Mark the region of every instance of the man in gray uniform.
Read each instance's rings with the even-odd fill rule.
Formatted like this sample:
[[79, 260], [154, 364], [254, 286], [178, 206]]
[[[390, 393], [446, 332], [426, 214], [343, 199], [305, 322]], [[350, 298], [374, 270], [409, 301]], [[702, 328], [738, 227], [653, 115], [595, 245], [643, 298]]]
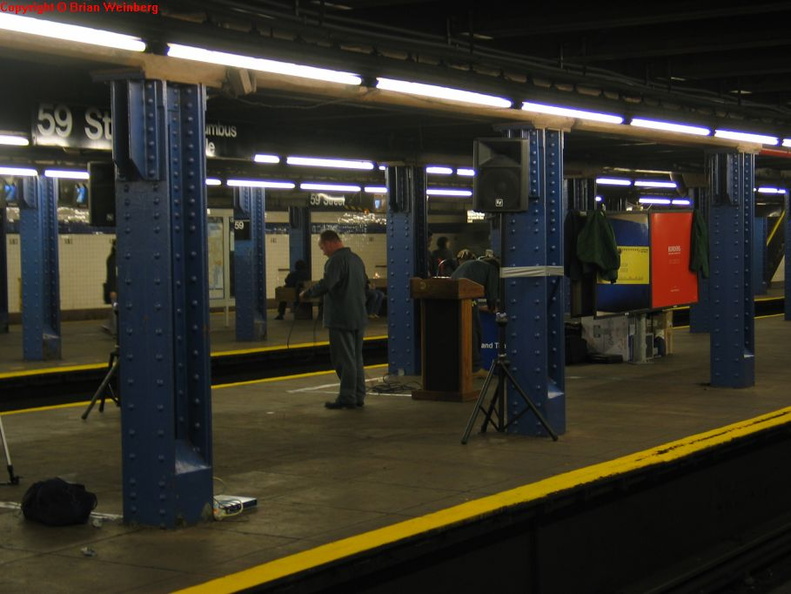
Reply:
[[[459, 266], [451, 275], [452, 279], [466, 278], [483, 286], [488, 309], [495, 312], [499, 289], [499, 265], [495, 259], [476, 259], [475, 254], [468, 249], [463, 249], [457, 255]], [[481, 369], [481, 337], [482, 331], [480, 317], [477, 304], [473, 301], [472, 356], [472, 369], [475, 376], [484, 377], [488, 371]]]
[[323, 279], [299, 295], [303, 299], [323, 296], [323, 324], [329, 331], [329, 338], [331, 361], [340, 380], [340, 390], [336, 400], [324, 403], [327, 409], [352, 409], [364, 406], [365, 392], [365, 378], [362, 352], [364, 331], [367, 320], [365, 303], [366, 271], [361, 258], [344, 245], [335, 231], [326, 230], [321, 233], [318, 245], [328, 259], [325, 264]]

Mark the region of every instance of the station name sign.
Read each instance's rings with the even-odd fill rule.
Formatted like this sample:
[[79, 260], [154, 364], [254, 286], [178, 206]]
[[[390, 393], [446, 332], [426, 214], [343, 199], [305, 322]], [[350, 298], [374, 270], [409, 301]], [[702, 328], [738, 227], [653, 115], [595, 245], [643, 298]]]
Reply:
[[33, 117], [32, 133], [33, 143], [39, 146], [54, 146], [72, 148], [83, 148], [103, 150], [112, 150], [112, 122], [110, 110], [94, 106], [82, 107], [71, 106], [61, 103], [40, 103]]
[[[52, 102], [43, 102], [38, 104], [33, 114], [32, 133], [33, 144], [40, 146], [51, 146], [69, 148], [101, 150], [112, 150], [112, 118], [110, 109], [96, 106], [80, 106], [71, 104]], [[255, 150], [250, 139], [255, 137], [240, 124], [206, 120], [205, 129], [207, 157], [251, 158]]]

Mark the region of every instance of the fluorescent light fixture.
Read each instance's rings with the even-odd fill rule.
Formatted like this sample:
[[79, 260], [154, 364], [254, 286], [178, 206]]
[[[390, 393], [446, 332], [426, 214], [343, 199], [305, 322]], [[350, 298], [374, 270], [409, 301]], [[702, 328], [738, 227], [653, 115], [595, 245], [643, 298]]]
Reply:
[[364, 188], [364, 192], [368, 193], [381, 194], [387, 193], [387, 190], [388, 191], [386, 186], [365, 186]]
[[86, 180], [90, 179], [89, 173], [86, 171], [66, 170], [47, 169], [43, 172], [46, 177], [52, 178], [73, 179]]
[[447, 196], [468, 197], [472, 196], [472, 190], [452, 189], [431, 188], [426, 190], [426, 194], [430, 196]]
[[358, 86], [362, 83], [361, 77], [356, 74], [297, 64], [247, 56], [170, 43], [168, 47], [168, 56], [172, 57], [257, 71], [335, 83]]
[[309, 166], [335, 168], [365, 170], [374, 170], [374, 165], [371, 161], [337, 159], [327, 158], [306, 157], [296, 156], [290, 156], [286, 158], [287, 165]]
[[220, 179], [216, 178], [206, 178], [205, 183], [206, 186], [220, 186], [222, 183]]
[[604, 177], [596, 179], [596, 183], [600, 185], [625, 186], [632, 186], [632, 181], [628, 179], [618, 178], [611, 178]]
[[641, 197], [638, 199], [638, 203], [645, 204], [670, 205], [672, 201], [668, 198], [650, 197]]
[[461, 176], [474, 177], [475, 175], [475, 170], [471, 168], [458, 168], [456, 171], [457, 175]]
[[381, 90], [391, 91], [432, 98], [442, 99], [491, 107], [510, 108], [514, 104], [511, 100], [500, 97], [452, 88], [380, 77], [378, 77], [376, 87]]
[[575, 109], [529, 102], [523, 102], [521, 109], [525, 111], [545, 114], [562, 116], [608, 123], [619, 124], [623, 123], [624, 118], [617, 115]]
[[770, 136], [730, 130], [722, 130], [716, 129], [714, 135], [715, 137], [756, 143], [772, 145], [777, 145], [779, 142], [779, 138]]
[[256, 154], [254, 157], [254, 162], [258, 163], [262, 163], [275, 164], [280, 163], [280, 157], [276, 155], [266, 154]]
[[678, 186], [675, 182], [669, 181], [646, 180], [634, 180], [634, 187], [661, 188], [667, 188], [674, 189]]
[[785, 147], [791, 147], [791, 139], [783, 139], [782, 146]]
[[230, 187], [254, 187], [280, 189], [294, 189], [295, 185], [293, 182], [287, 181], [252, 179], [228, 179], [225, 184]]
[[768, 187], [760, 187], [755, 190], [759, 193], [768, 194], [784, 194], [785, 190], [780, 188]]
[[430, 174], [445, 175], [449, 175], [453, 174], [453, 170], [451, 167], [441, 166], [427, 166], [425, 169], [426, 173]]
[[300, 190], [327, 191], [334, 191], [357, 192], [361, 192], [361, 187], [356, 185], [323, 183], [313, 182], [300, 183]]
[[0, 145], [17, 146], [29, 146], [29, 140], [25, 137], [13, 135], [4, 134], [0, 134]]
[[695, 135], [706, 136], [711, 134], [711, 130], [707, 128], [703, 127], [653, 120], [638, 118], [632, 118], [630, 125], [645, 128]]
[[33, 177], [38, 176], [38, 171], [34, 169], [27, 168], [11, 167], [0, 166], [0, 175], [14, 176], [23, 177]]
[[672, 199], [671, 203], [675, 206], [690, 206], [691, 204], [691, 200], [687, 199]]
[[38, 18], [31, 18], [4, 13], [0, 13], [0, 29], [75, 42], [130, 51], [141, 52], [145, 51], [146, 45], [141, 39], [132, 36], [86, 27], [43, 20]]

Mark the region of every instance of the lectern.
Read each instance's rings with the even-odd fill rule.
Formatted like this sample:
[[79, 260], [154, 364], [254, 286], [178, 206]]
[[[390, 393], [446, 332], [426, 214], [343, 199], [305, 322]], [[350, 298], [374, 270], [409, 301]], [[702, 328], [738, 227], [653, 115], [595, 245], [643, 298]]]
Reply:
[[413, 400], [436, 400], [458, 402], [477, 399], [478, 392], [473, 389], [472, 374], [472, 300], [484, 296], [484, 286], [467, 279], [433, 278], [428, 279], [412, 278], [410, 282], [411, 297], [421, 301], [421, 343], [422, 389], [412, 391]]

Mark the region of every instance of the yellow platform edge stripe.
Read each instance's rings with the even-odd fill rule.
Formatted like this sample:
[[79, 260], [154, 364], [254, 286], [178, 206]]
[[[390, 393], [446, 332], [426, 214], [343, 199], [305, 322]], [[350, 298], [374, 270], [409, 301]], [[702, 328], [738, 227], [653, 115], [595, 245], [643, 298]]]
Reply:
[[756, 432], [791, 423], [791, 407], [698, 434], [619, 458], [568, 472], [526, 485], [372, 531], [333, 542], [178, 591], [182, 593], [199, 593], [214, 594], [229, 593], [257, 586], [357, 554], [436, 530], [497, 513], [511, 507], [528, 503], [597, 481], [637, 470], [669, 463], [708, 449], [731, 442]]

